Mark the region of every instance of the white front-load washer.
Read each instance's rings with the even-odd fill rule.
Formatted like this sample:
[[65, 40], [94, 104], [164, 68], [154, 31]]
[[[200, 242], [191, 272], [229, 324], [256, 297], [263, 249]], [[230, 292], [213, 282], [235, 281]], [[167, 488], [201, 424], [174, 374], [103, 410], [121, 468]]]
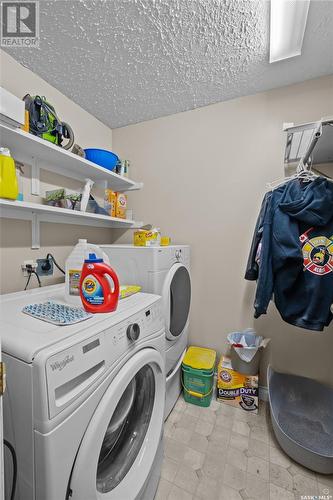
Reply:
[[110, 259], [110, 264], [118, 274], [121, 284], [130, 284], [142, 286], [142, 291], [161, 295], [165, 321], [166, 345], [166, 374], [167, 378], [166, 391], [165, 418], [169, 415], [181, 391], [181, 364], [188, 344], [189, 324], [189, 316], [191, 297], [190, 262], [190, 247], [186, 245], [180, 245], [141, 247], [130, 245], [99, 245]]
[[[65, 288], [61, 285], [1, 296], [1, 317], [4, 358], [7, 368], [7, 389], [4, 399], [4, 436], [13, 445], [17, 458], [18, 474], [15, 500], [153, 500], [157, 486], [161, 467], [165, 392], [165, 343], [164, 323], [160, 296], [140, 293], [120, 301], [117, 311], [107, 314], [97, 314], [86, 321], [69, 326], [56, 326], [22, 314], [22, 308], [27, 304], [43, 302], [47, 299], [62, 300]], [[11, 459], [9, 455], [5, 459], [6, 473], [6, 499], [9, 498], [11, 482]]]

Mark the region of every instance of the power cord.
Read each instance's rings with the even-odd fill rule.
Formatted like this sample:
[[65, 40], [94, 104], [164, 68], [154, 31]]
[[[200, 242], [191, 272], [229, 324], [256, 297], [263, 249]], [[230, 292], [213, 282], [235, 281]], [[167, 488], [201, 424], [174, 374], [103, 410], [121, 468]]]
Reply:
[[25, 286], [24, 291], [26, 291], [30, 282], [31, 278], [31, 277], [33, 274], [36, 278], [38, 282], [39, 287], [42, 287], [41, 282], [39, 277], [35, 270], [34, 270], [30, 264], [27, 264], [26, 267], [26, 269], [28, 273], [28, 278]]
[[[65, 271], [59, 265], [52, 254], [50, 253], [48, 253], [46, 257], [47, 262], [48, 261], [52, 259], [53, 263], [61, 273], [65, 274]], [[45, 271], [49, 271], [50, 267], [49, 261], [42, 266], [42, 269]]]
[[12, 457], [13, 469], [13, 475], [11, 491], [10, 500], [14, 500], [16, 491], [17, 475], [17, 459], [15, 450], [13, 446], [5, 439], [3, 441], [5, 446], [9, 449], [10, 452]]

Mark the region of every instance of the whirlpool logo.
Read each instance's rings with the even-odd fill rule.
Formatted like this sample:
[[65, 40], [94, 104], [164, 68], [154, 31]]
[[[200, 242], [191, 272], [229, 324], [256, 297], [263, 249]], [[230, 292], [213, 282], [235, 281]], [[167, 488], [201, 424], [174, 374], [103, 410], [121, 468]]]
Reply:
[[68, 364], [74, 361], [74, 355], [67, 355], [65, 358], [59, 361], [55, 361], [55, 362], [50, 364], [52, 371], [59, 370], [57, 371], [62, 371]]

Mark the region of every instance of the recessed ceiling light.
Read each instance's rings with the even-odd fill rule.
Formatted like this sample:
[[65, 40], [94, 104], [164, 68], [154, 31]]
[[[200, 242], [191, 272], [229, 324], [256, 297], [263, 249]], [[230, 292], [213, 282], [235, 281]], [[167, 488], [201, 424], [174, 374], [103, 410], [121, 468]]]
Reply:
[[306, 25], [310, 0], [271, 0], [270, 21], [270, 56], [269, 61], [270, 63], [300, 55], [302, 47], [304, 34]]

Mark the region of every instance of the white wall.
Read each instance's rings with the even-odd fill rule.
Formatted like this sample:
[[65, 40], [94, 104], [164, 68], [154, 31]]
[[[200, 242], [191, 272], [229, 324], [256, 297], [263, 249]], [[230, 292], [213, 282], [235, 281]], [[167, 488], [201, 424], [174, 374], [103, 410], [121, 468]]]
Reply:
[[[30, 222], [7, 219], [1, 219], [0, 232], [1, 241], [0, 272], [0, 293], [22, 290], [26, 280], [23, 276], [20, 265], [25, 260], [45, 257], [47, 252], [52, 252], [60, 264], [64, 266], [64, 261], [79, 238], [85, 238], [94, 243], [111, 241], [111, 230], [82, 226], [77, 226], [62, 224], [41, 224], [41, 248], [37, 250], [31, 250], [31, 227]], [[83, 147], [97, 147], [112, 149], [112, 133], [110, 129], [28, 69], [22, 66], [6, 53], [0, 50], [0, 85], [21, 99], [26, 93], [44, 95], [54, 106], [59, 117], [71, 125], [75, 134], [75, 141]], [[76, 189], [83, 187], [81, 183], [43, 170], [41, 178], [41, 187], [42, 195], [48, 189], [53, 189], [61, 186]], [[40, 202], [42, 198], [31, 196], [29, 190], [30, 186], [29, 182], [30, 168], [25, 166], [24, 200]], [[62, 275], [56, 270], [53, 278], [42, 278], [44, 284], [49, 284], [63, 280]], [[95, 194], [100, 194], [95, 190]], [[34, 281], [33, 286], [37, 286]]]
[[191, 318], [191, 343], [225, 351], [226, 333], [253, 325], [258, 332], [272, 339], [271, 346], [266, 352], [264, 366], [271, 355], [274, 366], [278, 369], [306, 375], [333, 384], [332, 356], [333, 348], [333, 324], [322, 333], [313, 333], [290, 326], [283, 322], [272, 304], [267, 316], [253, 321], [253, 302], [255, 285], [243, 279], [244, 271], [255, 222], [267, 182], [283, 176], [283, 158], [285, 135], [282, 131], [283, 122], [303, 122], [315, 120], [333, 113], [333, 76], [318, 79], [287, 87], [233, 100], [119, 129], [113, 130], [113, 145], [119, 154], [132, 161], [131, 174], [145, 183], [144, 190], [137, 194], [133, 202], [135, 217], [158, 226], [177, 243], [190, 243], [192, 250], [192, 268], [193, 294]]

